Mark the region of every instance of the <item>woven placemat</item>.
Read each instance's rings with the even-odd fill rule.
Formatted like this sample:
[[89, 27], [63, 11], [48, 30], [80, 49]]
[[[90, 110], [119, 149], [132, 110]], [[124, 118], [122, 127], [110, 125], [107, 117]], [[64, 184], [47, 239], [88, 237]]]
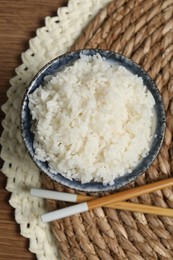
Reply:
[[[91, 48], [99, 48], [112, 50], [123, 54], [140, 64], [150, 75], [155, 81], [162, 95], [166, 113], [167, 124], [164, 142], [160, 152], [158, 156], [152, 165], [132, 186], [141, 185], [170, 177], [173, 169], [173, 145], [172, 141], [173, 127], [173, 29], [173, 0], [167, 0], [163, 1], [157, 0], [118, 0], [111, 3], [99, 13], [83, 32], [74, 45], [72, 49]], [[173, 259], [173, 218], [152, 215], [104, 208], [99, 208], [88, 212], [51, 223], [52, 229], [59, 246], [61, 253], [62, 259], [122, 259], [131, 259], [136, 260], [147, 259]], [[130, 200], [134, 202], [173, 208], [173, 192], [171, 187], [162, 191], [159, 191]], [[42, 186], [49, 189], [54, 189], [62, 191], [75, 192], [64, 187], [52, 181], [44, 175], [42, 175]], [[48, 211], [67, 206], [67, 203], [59, 203], [51, 200], [47, 200]]]

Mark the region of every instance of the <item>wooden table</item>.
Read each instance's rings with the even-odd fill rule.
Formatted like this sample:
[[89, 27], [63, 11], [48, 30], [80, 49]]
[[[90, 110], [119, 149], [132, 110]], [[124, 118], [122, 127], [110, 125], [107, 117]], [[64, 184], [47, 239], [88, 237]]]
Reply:
[[[37, 28], [44, 26], [44, 17], [49, 16], [55, 16], [57, 8], [67, 4], [67, 0], [52, 0], [48, 1], [44, 0], [1, 0], [0, 3], [0, 104], [2, 105], [7, 100], [6, 93], [7, 90], [10, 86], [9, 81], [15, 74], [14, 70], [21, 62], [20, 54], [26, 50], [29, 46], [28, 43], [29, 39], [35, 36], [35, 32]], [[10, 193], [5, 190], [6, 182], [6, 177], [2, 174], [0, 174], [0, 260], [4, 260], [11, 259], [15, 260], [24, 259], [36, 259], [35, 255], [29, 252], [28, 248], [29, 244], [28, 240], [20, 235], [20, 226], [15, 222], [14, 213], [14, 209], [9, 205], [8, 201], [10, 197]], [[1, 122], [4, 117], [5, 116], [1, 110], [0, 114]], [[3, 163], [1, 159], [1, 169]], [[2, 125], [0, 131], [2, 132]]]

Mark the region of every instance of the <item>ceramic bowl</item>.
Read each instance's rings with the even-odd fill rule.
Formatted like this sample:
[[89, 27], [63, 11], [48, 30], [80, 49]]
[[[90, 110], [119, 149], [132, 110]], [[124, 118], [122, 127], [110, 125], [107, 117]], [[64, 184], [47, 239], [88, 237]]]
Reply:
[[[141, 67], [131, 60], [117, 53], [111, 51], [95, 49], [88, 49], [84, 50], [79, 50], [74, 52], [70, 52], [54, 59], [41, 69], [32, 80], [29, 85], [24, 96], [21, 111], [21, 131], [23, 140], [30, 155], [32, 159], [41, 171], [48, 175], [52, 179], [59, 183], [71, 188], [88, 192], [92, 192], [109, 191], [118, 189], [133, 181], [143, 173], [147, 170], [147, 168], [151, 165], [158, 153], [161, 147], [164, 136], [165, 124], [165, 115], [164, 108], [161, 96], [154, 82], [149, 76]], [[114, 62], [124, 66], [132, 73], [142, 77], [144, 83], [153, 96], [155, 100], [155, 107], [154, 107], [156, 118], [156, 122], [155, 126], [154, 135], [157, 135], [157, 138], [153, 138], [150, 150], [146, 158], [145, 158], [136, 166], [132, 172], [124, 175], [115, 179], [113, 185], [106, 185], [106, 186], [101, 183], [95, 182], [91, 182], [83, 184], [79, 181], [67, 179], [57, 172], [56, 174], [51, 173], [50, 169], [47, 162], [43, 162], [36, 159], [34, 154], [33, 141], [34, 137], [31, 131], [31, 118], [30, 111], [28, 105], [28, 95], [36, 90], [44, 81], [45, 76], [52, 75], [61, 70], [65, 67], [70, 65], [80, 58], [80, 53], [87, 55], [94, 55], [98, 53], [103, 57], [112, 62]]]

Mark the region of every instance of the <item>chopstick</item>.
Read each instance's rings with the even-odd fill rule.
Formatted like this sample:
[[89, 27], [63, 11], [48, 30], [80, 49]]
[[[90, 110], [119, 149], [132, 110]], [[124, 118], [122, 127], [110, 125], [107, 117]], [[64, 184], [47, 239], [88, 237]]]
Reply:
[[[134, 212], [138, 212], [152, 214], [156, 215], [173, 217], [173, 209], [171, 209], [142, 204], [129, 202], [119, 201], [121, 202], [110, 203], [112, 204], [106, 204], [105, 207], [110, 208], [125, 210]], [[58, 200], [62, 201], [73, 202], [81, 202], [88, 201], [94, 199], [94, 197], [81, 195], [73, 194], [62, 192], [53, 191], [42, 189], [31, 189], [31, 195], [34, 196], [42, 198]]]
[[104, 197], [91, 200], [87, 202], [79, 203], [79, 204], [55, 211], [49, 212], [41, 216], [42, 221], [45, 222], [49, 222], [76, 214], [88, 211], [97, 207], [102, 207], [106, 205], [107, 204], [109, 204], [122, 201], [128, 199], [148, 193], [150, 193], [160, 189], [163, 189], [169, 187], [173, 185], [173, 178], [171, 178], [164, 180], [160, 181], [150, 184], [124, 191], [109, 195]]

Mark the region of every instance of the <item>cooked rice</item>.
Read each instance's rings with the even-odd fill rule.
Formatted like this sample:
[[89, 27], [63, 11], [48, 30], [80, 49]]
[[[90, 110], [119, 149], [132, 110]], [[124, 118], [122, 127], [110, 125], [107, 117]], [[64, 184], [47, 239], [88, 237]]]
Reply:
[[142, 78], [132, 74], [124, 67], [117, 64], [113, 64], [107, 61], [99, 55], [89, 56], [82, 55], [73, 65], [67, 67], [62, 71], [53, 76], [44, 86], [39, 86], [33, 93], [29, 95], [29, 106], [34, 124], [34, 140], [35, 156], [39, 160], [48, 162], [52, 172], [58, 172], [67, 178], [78, 180], [84, 183], [92, 181], [101, 182], [104, 184], [112, 184], [115, 178], [131, 172], [134, 168], [148, 153], [152, 138], [152, 129], [154, 116], [153, 107], [155, 102], [151, 94], [144, 85]]

